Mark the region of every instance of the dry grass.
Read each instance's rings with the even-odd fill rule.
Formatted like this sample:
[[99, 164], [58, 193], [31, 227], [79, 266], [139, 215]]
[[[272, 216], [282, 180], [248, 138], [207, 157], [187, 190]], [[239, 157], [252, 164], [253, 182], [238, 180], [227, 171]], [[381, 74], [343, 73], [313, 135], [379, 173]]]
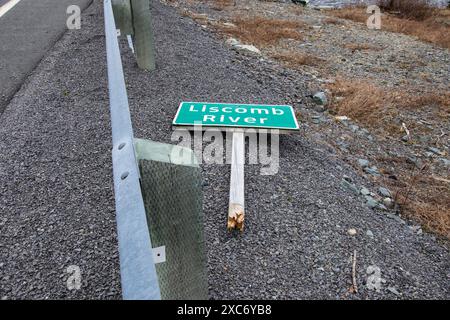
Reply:
[[281, 61], [287, 65], [294, 68], [304, 65], [313, 66], [317, 66], [326, 62], [323, 59], [307, 54], [291, 50], [283, 50], [285, 51], [278, 52], [271, 55], [274, 58]]
[[218, 11], [221, 11], [229, 7], [234, 6], [236, 5], [235, 0], [211, 0], [209, 1], [213, 3], [212, 4], [211, 8]]
[[381, 9], [387, 11], [394, 12], [400, 17], [408, 19], [412, 19], [422, 21], [429, 18], [433, 16], [436, 10], [436, 9], [429, 5], [427, 0], [379, 0], [378, 5]]
[[345, 23], [344, 24], [343, 20], [335, 18], [336, 17], [328, 17], [322, 20], [324, 21], [321, 21], [325, 24], [340, 25], [344, 25]]
[[[441, 10], [433, 10], [433, 15], [423, 14], [423, 20], [414, 20], [394, 14], [384, 14], [382, 17], [382, 30], [400, 33], [416, 37], [423, 41], [428, 42], [450, 49], [450, 9], [445, 9]], [[352, 7], [350, 8], [346, 8], [328, 11], [328, 14], [337, 17], [362, 23], [366, 23], [369, 16], [366, 12], [366, 8], [360, 7]]]
[[[347, 80], [339, 78], [336, 81], [328, 86], [332, 93], [333, 101], [331, 108], [334, 112], [340, 115], [345, 115], [360, 122], [366, 126], [386, 132], [386, 134], [395, 136], [399, 134], [399, 128], [398, 123], [405, 117], [408, 112], [419, 112], [424, 110], [433, 115], [437, 122], [450, 116], [450, 92], [436, 92], [418, 93], [414, 95], [408, 93], [400, 90], [387, 91], [382, 89], [370, 82], [362, 80]], [[342, 97], [339, 101], [335, 97]]]
[[[427, 121], [438, 123], [447, 122], [450, 118], [450, 92], [432, 92], [411, 94], [401, 90], [384, 90], [370, 82], [354, 80], [339, 79], [328, 86], [332, 93], [330, 109], [339, 115], [345, 115], [369, 128], [379, 135], [393, 136], [398, 140], [405, 133], [401, 133], [399, 123], [408, 123], [408, 129], [416, 135], [430, 134], [427, 127], [422, 127], [417, 122], [417, 118], [409, 119], [408, 115], [413, 114], [420, 119], [422, 113], [427, 113]], [[446, 177], [436, 177], [425, 170], [419, 171], [414, 167], [409, 166], [405, 161], [397, 161], [388, 158], [386, 165], [396, 167], [397, 180], [389, 179], [386, 183], [391, 189], [396, 191], [396, 197], [402, 213], [419, 222], [429, 230], [450, 238], [450, 177], [448, 173]]]
[[450, 184], [447, 179], [437, 178], [430, 173], [427, 164], [421, 168], [416, 168], [412, 165], [408, 165], [405, 159], [382, 159], [381, 162], [388, 166], [395, 165], [397, 176], [397, 180], [391, 179], [386, 179], [385, 183], [394, 193], [395, 200], [399, 205], [400, 213], [418, 222], [427, 230], [441, 235], [450, 239]]
[[208, 16], [205, 14], [196, 13], [188, 10], [185, 10], [181, 12], [181, 14], [182, 16], [189, 17], [196, 21], [198, 23], [202, 24], [206, 24], [208, 21]]
[[273, 19], [260, 16], [254, 16], [252, 17], [235, 17], [232, 22], [237, 26], [234, 28], [227, 28], [221, 31], [227, 34], [239, 38], [241, 41], [263, 47], [266, 46], [275, 45], [282, 39], [289, 39], [302, 40], [302, 35], [299, 31], [299, 29], [307, 27], [305, 23], [297, 21], [278, 19]]

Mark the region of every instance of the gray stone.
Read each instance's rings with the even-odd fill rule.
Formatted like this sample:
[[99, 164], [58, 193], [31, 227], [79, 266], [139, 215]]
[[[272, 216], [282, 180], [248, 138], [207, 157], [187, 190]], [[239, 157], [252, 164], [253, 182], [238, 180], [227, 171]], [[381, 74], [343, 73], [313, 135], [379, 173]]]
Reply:
[[368, 188], [363, 187], [360, 192], [361, 194], [365, 196], [370, 195], [370, 190], [366, 189]]
[[421, 165], [421, 160], [414, 156], [408, 156], [406, 160], [407, 163], [413, 164], [417, 167], [420, 167]]
[[389, 189], [383, 187], [379, 187], [378, 190], [380, 194], [381, 195], [385, 197], [391, 197], [391, 193]]
[[350, 182], [344, 178], [343, 180], [342, 178], [341, 185], [342, 185], [346, 188], [350, 190], [357, 195], [359, 195], [359, 191], [358, 187], [354, 184]]
[[230, 38], [225, 41], [225, 42], [227, 45], [234, 46], [238, 45], [241, 43], [236, 39], [234, 38]]
[[319, 116], [313, 116], [312, 115], [311, 120], [314, 124], [320, 124], [322, 120], [323, 119]]
[[336, 267], [332, 267], [332, 271], [335, 273], [339, 273], [341, 271], [340, 268]]
[[417, 225], [418, 226], [411, 226], [409, 227], [412, 231], [418, 235], [421, 235], [423, 231], [422, 232], [421, 226]]
[[377, 167], [373, 166], [372, 167], [368, 167], [364, 168], [364, 171], [369, 174], [376, 176], [380, 176], [380, 174]]
[[446, 154], [442, 151], [434, 147], [428, 147], [427, 150], [428, 150], [434, 154], [439, 155], [444, 155]]
[[240, 51], [244, 51], [259, 55], [261, 54], [260, 50], [254, 46], [252, 45], [248, 45], [238, 44], [233, 46], [234, 48]]
[[367, 202], [366, 203], [366, 204], [368, 207], [373, 209], [374, 208], [378, 207], [379, 204], [374, 198], [370, 196], [367, 196], [365, 197]]
[[318, 92], [313, 95], [313, 100], [316, 104], [324, 106], [327, 105], [328, 101], [325, 93], [323, 92]]
[[351, 127], [350, 128], [352, 132], [357, 132], [359, 130], [359, 126], [353, 124], [349, 126]]
[[387, 290], [396, 295], [399, 296], [401, 295], [401, 293], [397, 291], [395, 287], [388, 287]]
[[362, 167], [363, 168], [368, 167], [369, 165], [369, 160], [365, 159], [358, 159], [357, 162], [358, 160], [358, 165]]
[[387, 207], [388, 208], [393, 208], [394, 204], [394, 202], [391, 198], [387, 197], [383, 199], [383, 205]]
[[446, 166], [450, 166], [450, 160], [449, 160], [445, 158], [440, 158], [439, 160]]
[[359, 131], [363, 134], [366, 135], [370, 135], [370, 132], [365, 128], [363, 128]]

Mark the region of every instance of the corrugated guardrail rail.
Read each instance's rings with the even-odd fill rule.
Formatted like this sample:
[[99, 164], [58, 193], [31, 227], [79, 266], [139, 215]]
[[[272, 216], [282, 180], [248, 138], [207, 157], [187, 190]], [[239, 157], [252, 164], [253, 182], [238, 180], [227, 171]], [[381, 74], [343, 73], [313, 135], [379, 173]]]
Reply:
[[134, 139], [126, 89], [111, 0], [104, 0], [104, 12], [109, 91], [113, 147], [112, 154], [115, 197], [120, 261], [122, 291], [124, 299], [161, 299], [160, 290], [153, 258], [152, 246], [146, 218], [145, 208], [140, 187], [139, 174], [134, 145]]

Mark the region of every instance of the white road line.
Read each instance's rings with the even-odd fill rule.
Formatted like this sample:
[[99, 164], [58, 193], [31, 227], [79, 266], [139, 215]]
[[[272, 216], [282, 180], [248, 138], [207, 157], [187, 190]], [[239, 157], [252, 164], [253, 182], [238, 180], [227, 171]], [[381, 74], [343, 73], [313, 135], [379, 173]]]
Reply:
[[4, 5], [0, 7], [0, 17], [1, 17], [5, 14], [11, 9], [18, 3], [21, 1], [19, 0], [11, 0], [5, 4]]

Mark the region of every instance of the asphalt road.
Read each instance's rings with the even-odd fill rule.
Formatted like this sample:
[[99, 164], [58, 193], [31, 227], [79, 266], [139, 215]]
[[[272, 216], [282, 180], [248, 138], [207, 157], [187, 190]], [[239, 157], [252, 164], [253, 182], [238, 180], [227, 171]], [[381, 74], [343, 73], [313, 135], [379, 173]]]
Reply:
[[[13, 95], [20, 87], [23, 81], [36, 66], [36, 65], [67, 29], [66, 24], [67, 17], [66, 10], [69, 5], [79, 5], [82, 10], [90, 4], [93, 0], [22, 0], [16, 5], [0, 19], [0, 115]], [[4, 5], [7, 1], [1, 0], [0, 5]]]

